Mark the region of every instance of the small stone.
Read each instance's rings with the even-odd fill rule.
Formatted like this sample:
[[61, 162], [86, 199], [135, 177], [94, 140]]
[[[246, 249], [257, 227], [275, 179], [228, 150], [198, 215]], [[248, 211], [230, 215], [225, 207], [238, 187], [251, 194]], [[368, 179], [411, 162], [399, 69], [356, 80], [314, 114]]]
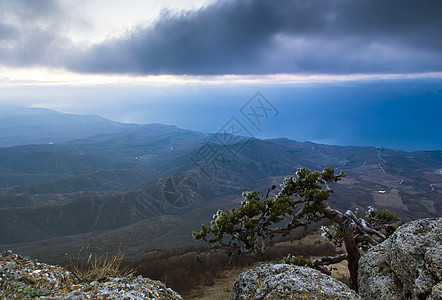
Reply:
[[9, 262], [8, 262], [4, 265], [4, 269], [7, 269], [5, 270], [10, 271], [14, 270], [17, 266], [17, 264], [15, 262], [11, 261]]

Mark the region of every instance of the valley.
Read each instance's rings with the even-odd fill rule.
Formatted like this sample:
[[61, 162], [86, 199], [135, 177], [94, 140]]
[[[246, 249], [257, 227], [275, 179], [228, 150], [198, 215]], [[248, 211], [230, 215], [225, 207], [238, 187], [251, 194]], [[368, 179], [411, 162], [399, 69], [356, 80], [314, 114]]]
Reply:
[[[37, 112], [28, 113], [22, 126], [15, 126], [13, 133], [22, 132], [20, 139], [6, 138], [9, 121], [0, 118], [0, 136], [3, 143], [0, 149], [0, 249], [7, 249], [51, 262], [59, 260], [78, 251], [87, 245], [101, 253], [120, 247], [127, 249], [127, 258], [135, 260], [157, 249], [200, 244], [192, 240], [191, 232], [198, 229], [202, 223], [207, 223], [218, 209], [226, 210], [239, 205], [242, 191], [258, 189], [263, 193], [273, 184], [278, 186], [286, 176], [294, 176], [298, 167], [304, 167], [319, 171], [329, 166], [348, 175], [332, 188], [336, 191], [330, 199], [332, 205], [342, 210], [350, 208], [364, 210], [371, 206], [393, 210], [405, 221], [419, 218], [439, 216], [442, 209], [442, 151], [407, 152], [377, 147], [336, 146], [294, 141], [282, 138], [262, 140], [258, 139], [235, 138], [235, 143], [227, 145], [220, 143], [213, 134], [196, 132], [159, 124], [122, 124], [91, 116], [74, 116], [43, 110], [44, 118]], [[52, 144], [55, 136], [44, 139], [31, 138], [23, 133], [36, 123], [49, 132], [55, 128], [64, 134], [63, 140]], [[88, 126], [88, 132], [80, 125], [72, 132], [72, 123], [56, 123], [65, 118]], [[230, 151], [229, 146], [241, 151]]]

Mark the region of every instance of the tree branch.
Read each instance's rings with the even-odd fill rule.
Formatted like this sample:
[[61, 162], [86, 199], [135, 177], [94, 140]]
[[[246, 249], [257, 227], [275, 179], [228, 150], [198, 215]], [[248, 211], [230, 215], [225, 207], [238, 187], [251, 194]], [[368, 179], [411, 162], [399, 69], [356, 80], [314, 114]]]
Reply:
[[347, 259], [347, 255], [348, 254], [344, 253], [336, 256], [327, 256], [320, 259], [314, 260], [312, 263], [312, 267], [327, 275], [331, 275], [331, 271], [327, 268], [324, 266], [327, 265], [335, 264]]
[[343, 220], [343, 214], [339, 211], [335, 209], [330, 208], [327, 204], [326, 207], [324, 209], [324, 215], [329, 219], [334, 222], [338, 224], [341, 224]]
[[363, 219], [358, 218], [351, 210], [347, 210], [345, 213], [346, 217], [347, 216], [359, 227], [360, 231], [361, 234], [365, 234], [365, 233], [377, 235], [379, 237], [383, 240], [387, 239], [386, 238], [385, 235], [378, 231], [374, 229]]
[[343, 253], [336, 256], [327, 256], [320, 259], [315, 260], [312, 262], [314, 267], [321, 265], [326, 265], [335, 264], [347, 259], [347, 253]]
[[373, 245], [376, 245], [380, 243], [374, 239], [369, 235], [368, 234], [364, 234], [362, 235], [356, 235], [355, 238], [356, 242], [359, 243], [366, 241], [367, 242]]

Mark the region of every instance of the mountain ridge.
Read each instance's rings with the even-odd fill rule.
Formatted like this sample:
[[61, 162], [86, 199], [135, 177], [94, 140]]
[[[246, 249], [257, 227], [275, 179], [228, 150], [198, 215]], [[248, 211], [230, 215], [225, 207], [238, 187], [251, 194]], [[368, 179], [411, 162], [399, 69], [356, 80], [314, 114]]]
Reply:
[[[442, 208], [442, 169], [442, 151], [428, 151], [408, 152], [377, 147], [339, 146], [293, 141], [285, 138], [261, 139], [232, 136], [232, 143], [222, 144], [216, 135], [181, 129], [175, 126], [156, 124], [124, 124], [120, 127], [112, 125], [106, 132], [99, 124], [100, 133], [90, 132], [79, 126], [70, 139], [58, 144], [22, 145], [0, 148], [0, 249], [16, 249], [27, 255], [44, 256], [43, 244], [59, 240], [60, 246], [54, 245], [53, 255], [60, 255], [68, 244], [68, 250], [79, 249], [85, 241], [93, 242], [95, 237], [107, 241], [106, 246], [122, 244], [136, 249], [130, 254], [134, 257], [158, 245], [166, 247], [183, 245], [192, 242], [191, 231], [198, 229], [201, 223], [207, 223], [217, 209], [228, 209], [242, 202], [241, 193], [246, 190], [265, 190], [274, 184], [278, 186], [286, 176], [295, 176], [297, 168], [305, 167], [318, 171], [330, 166], [338, 172], [342, 170], [347, 174], [346, 178], [334, 186], [335, 192], [330, 200], [332, 204], [341, 209], [356, 208], [363, 210], [370, 205], [393, 210], [406, 220], [438, 215]], [[171, 220], [167, 225], [160, 220]], [[104, 236], [113, 236], [110, 240]]]

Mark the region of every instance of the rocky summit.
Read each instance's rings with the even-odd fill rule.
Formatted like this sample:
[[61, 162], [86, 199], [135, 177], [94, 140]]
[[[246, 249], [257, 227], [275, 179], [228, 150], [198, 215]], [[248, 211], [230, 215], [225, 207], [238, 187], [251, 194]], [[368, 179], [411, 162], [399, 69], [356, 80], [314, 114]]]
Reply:
[[103, 281], [94, 281], [89, 283], [79, 282], [73, 274], [65, 269], [60, 267], [42, 263], [17, 255], [9, 251], [0, 253], [0, 299], [64, 299], [68, 300], [81, 299], [165, 299], [169, 300], [182, 299], [180, 295], [171, 289], [166, 287], [163, 283], [139, 276], [137, 277], [131, 276], [119, 278], [109, 278]]
[[235, 282], [230, 296], [232, 300], [260, 299], [264, 300], [295, 299], [361, 299], [355, 292], [339, 281], [314, 269], [284, 264], [263, 264], [254, 269], [251, 269], [239, 275]]
[[412, 221], [398, 228], [394, 234], [382, 243], [370, 249], [359, 261], [359, 294], [365, 299], [442, 299], [442, 218], [431, 218]]

